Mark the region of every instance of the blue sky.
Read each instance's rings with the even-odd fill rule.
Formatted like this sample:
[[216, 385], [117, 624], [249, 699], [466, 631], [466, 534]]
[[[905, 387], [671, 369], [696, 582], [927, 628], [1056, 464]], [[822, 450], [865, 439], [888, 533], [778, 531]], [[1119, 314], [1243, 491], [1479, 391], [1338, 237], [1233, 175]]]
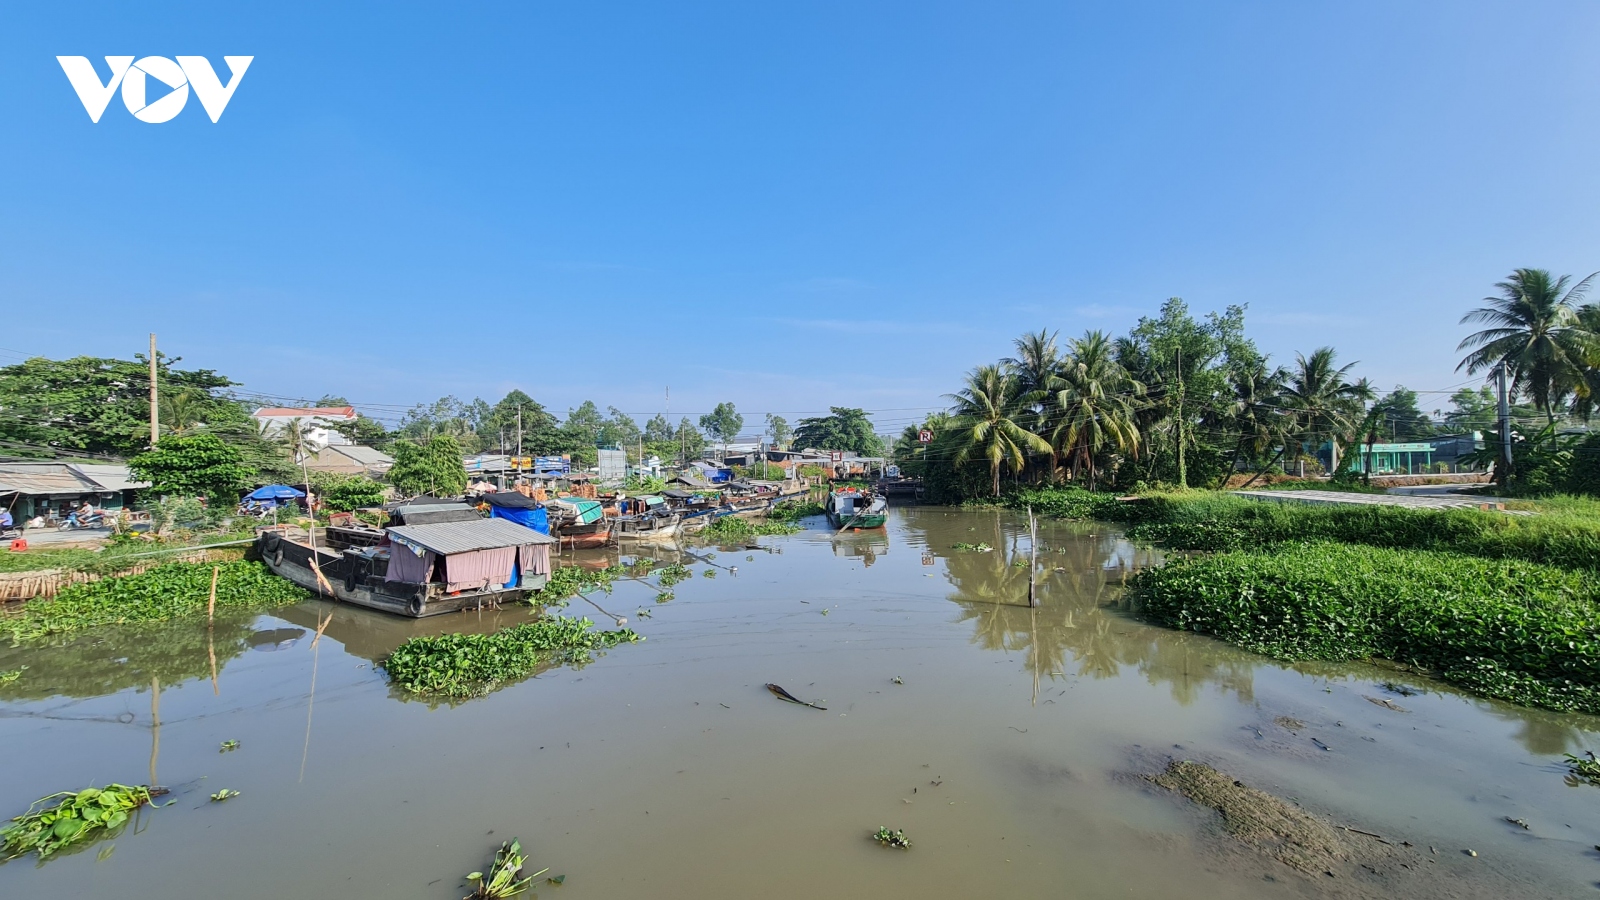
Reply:
[[[444, 394], [491, 399], [518, 386], [560, 413], [587, 398], [644, 416], [660, 410], [669, 384], [673, 418], [731, 399], [748, 417], [861, 405], [895, 430], [1030, 328], [1122, 330], [1175, 294], [1197, 311], [1248, 303], [1248, 329], [1277, 360], [1330, 343], [1378, 385], [1443, 390], [1466, 380], [1455, 372], [1460, 315], [1517, 265], [1583, 274], [1600, 267], [1599, 4], [1434, 3], [320, 4], [9, 4], [0, 22], [0, 94], [7, 116], [0, 162], [0, 363], [25, 355], [133, 355], [156, 330], [165, 350], [275, 396], [344, 394], [379, 413]], [[218, 125], [194, 101], [167, 124], [138, 123], [117, 98], [93, 125], [53, 57], [114, 55], [188, 55], [256, 57]]]

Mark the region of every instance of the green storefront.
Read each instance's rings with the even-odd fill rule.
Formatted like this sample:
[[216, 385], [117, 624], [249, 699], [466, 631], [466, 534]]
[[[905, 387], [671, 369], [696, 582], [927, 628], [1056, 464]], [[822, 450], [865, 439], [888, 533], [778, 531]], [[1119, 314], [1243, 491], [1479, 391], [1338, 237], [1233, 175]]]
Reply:
[[1374, 475], [1410, 474], [1423, 474], [1430, 470], [1434, 445], [1426, 442], [1405, 443], [1375, 443], [1371, 445], [1359, 445], [1364, 469]]

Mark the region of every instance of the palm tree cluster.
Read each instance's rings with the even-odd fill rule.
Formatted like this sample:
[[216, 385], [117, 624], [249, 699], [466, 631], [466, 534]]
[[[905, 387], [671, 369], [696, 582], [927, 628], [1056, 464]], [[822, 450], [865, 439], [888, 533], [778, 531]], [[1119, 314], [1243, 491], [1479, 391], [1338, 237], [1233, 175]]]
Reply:
[[[1373, 392], [1366, 380], [1351, 380], [1352, 364], [1340, 365], [1332, 347], [1297, 355], [1294, 367], [1273, 367], [1244, 335], [1242, 308], [1196, 320], [1176, 297], [1164, 306], [1160, 317], [1143, 319], [1128, 335], [1116, 338], [1096, 329], [1062, 342], [1056, 333], [1042, 330], [1016, 339], [1014, 356], [971, 370], [960, 389], [951, 395], [952, 409], [908, 428], [896, 444], [896, 457], [908, 472], [936, 479], [980, 466], [986, 471], [986, 494], [1000, 494], [1003, 474], [1040, 483], [1076, 482], [1093, 489], [1106, 482], [1164, 481], [1184, 485], [1222, 481], [1240, 469], [1264, 470], [1286, 458], [1298, 459], [1330, 446], [1330, 464], [1336, 464], [1342, 447], [1355, 440]], [[926, 429], [937, 435], [931, 444], [920, 444], [917, 432]], [[975, 483], [953, 491], [977, 493]]]
[[1488, 326], [1466, 337], [1456, 349], [1469, 351], [1458, 367], [1470, 375], [1505, 368], [1511, 393], [1529, 401], [1542, 412], [1553, 430], [1559, 407], [1585, 422], [1592, 417], [1600, 400], [1600, 305], [1582, 302], [1599, 271], [1573, 284], [1571, 276], [1554, 277], [1548, 270], [1520, 268], [1495, 286], [1499, 293], [1485, 298], [1482, 306], [1467, 313], [1460, 321]]

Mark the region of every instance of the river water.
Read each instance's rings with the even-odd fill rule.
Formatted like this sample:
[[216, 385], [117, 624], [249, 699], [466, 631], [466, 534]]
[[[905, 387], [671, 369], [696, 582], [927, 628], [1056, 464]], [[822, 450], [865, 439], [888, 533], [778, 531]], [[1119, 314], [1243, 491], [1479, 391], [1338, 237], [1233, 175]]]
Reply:
[[[1199, 759], [1338, 822], [1413, 845], [1411, 864], [1486, 896], [1595, 896], [1600, 873], [1600, 788], [1564, 784], [1559, 755], [1600, 745], [1600, 719], [1513, 708], [1367, 665], [1289, 667], [1198, 636], [1145, 625], [1124, 608], [1123, 580], [1160, 558], [1106, 526], [1043, 522], [1038, 553], [1040, 608], [1027, 609], [1027, 525], [1011, 513], [895, 508], [888, 529], [836, 537], [817, 519], [799, 536], [759, 539], [760, 549], [715, 546], [651, 554], [694, 570], [665, 603], [653, 583], [625, 580], [593, 599], [648, 637], [578, 668], [562, 667], [455, 706], [408, 699], [390, 688], [374, 663], [410, 634], [502, 627], [529, 617], [518, 609], [413, 622], [319, 602], [216, 623], [104, 629], [54, 648], [0, 648], [0, 670], [29, 667], [0, 693], [0, 809], [20, 812], [42, 794], [112, 781], [170, 785], [172, 805], [148, 812], [116, 838], [37, 867], [31, 858], [0, 866], [0, 897], [461, 898], [464, 873], [484, 867], [499, 841], [519, 836], [534, 865], [568, 877], [539, 896], [703, 898], [913, 897], [1188, 897], [1379, 896], [1301, 877], [1277, 862], [1229, 853], [1209, 814], [1140, 779], [1174, 757]], [[883, 849], [866, 838], [878, 825], [906, 830], [911, 851]], [[781, 703], [762, 687], [772, 681], [827, 711]], [[242, 794], [222, 804], [206, 798], [223, 787]], [[988, 544], [992, 552], [954, 551], [955, 543]], [[577, 599], [567, 612], [605, 619]], [[319, 613], [334, 617], [313, 648]], [[1382, 682], [1409, 684], [1414, 696], [1384, 690]]]

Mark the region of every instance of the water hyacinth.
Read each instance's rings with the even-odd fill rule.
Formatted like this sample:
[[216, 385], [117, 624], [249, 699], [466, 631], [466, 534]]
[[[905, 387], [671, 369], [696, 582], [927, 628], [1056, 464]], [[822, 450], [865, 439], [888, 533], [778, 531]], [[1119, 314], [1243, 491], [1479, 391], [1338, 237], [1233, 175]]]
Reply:
[[461, 633], [411, 638], [402, 644], [382, 663], [394, 684], [409, 692], [463, 699], [486, 694], [502, 683], [532, 674], [542, 666], [588, 660], [594, 652], [621, 644], [642, 641], [643, 637], [631, 630], [592, 631], [592, 620], [551, 616], [488, 634]]

